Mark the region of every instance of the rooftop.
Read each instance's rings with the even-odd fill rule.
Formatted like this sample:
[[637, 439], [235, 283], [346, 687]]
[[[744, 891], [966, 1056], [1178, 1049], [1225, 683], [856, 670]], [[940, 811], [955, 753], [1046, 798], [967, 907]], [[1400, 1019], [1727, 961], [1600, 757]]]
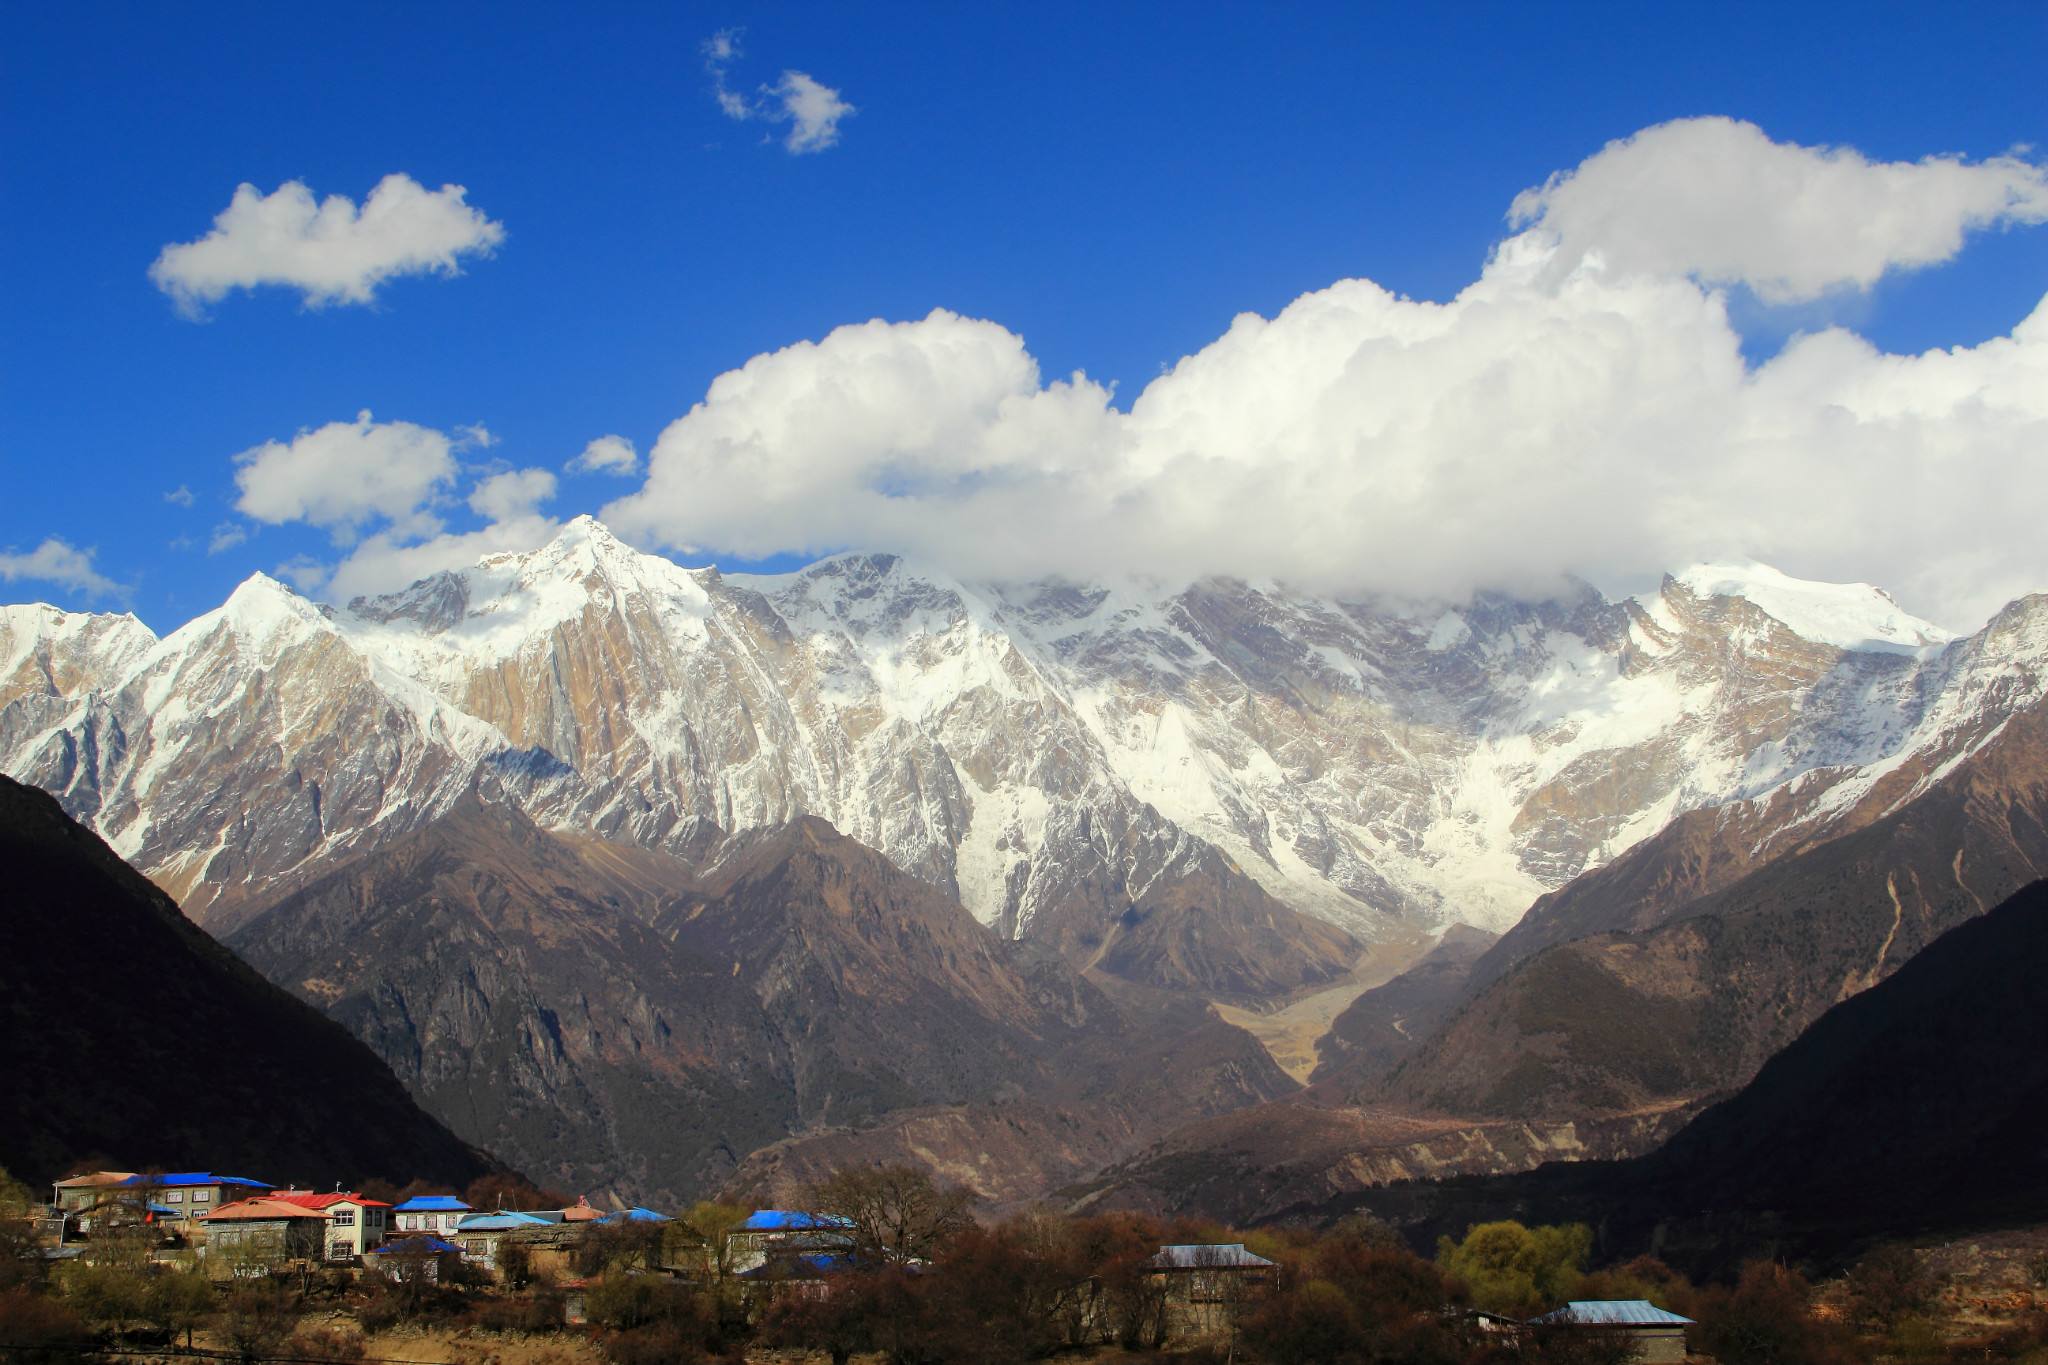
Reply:
[[782, 1210], [755, 1210], [742, 1225], [744, 1231], [790, 1231], [823, 1230], [841, 1231], [853, 1228], [852, 1220], [838, 1215]]
[[1572, 1301], [1563, 1307], [1532, 1320], [1540, 1324], [1578, 1324], [1612, 1326], [1692, 1326], [1693, 1320], [1656, 1307], [1645, 1300], [1617, 1300], [1613, 1301]]
[[1156, 1269], [1203, 1269], [1224, 1268], [1247, 1269], [1270, 1268], [1276, 1263], [1248, 1251], [1243, 1244], [1179, 1244], [1163, 1246], [1149, 1262]]
[[147, 1173], [131, 1175], [117, 1183], [122, 1186], [149, 1186], [169, 1188], [216, 1186], [239, 1186], [254, 1189], [269, 1189], [274, 1188], [265, 1182], [243, 1177], [205, 1172], [180, 1172], [151, 1175]]
[[269, 1198], [292, 1203], [316, 1210], [325, 1210], [336, 1204], [349, 1203], [364, 1207], [389, 1208], [390, 1204], [368, 1198], [357, 1192], [320, 1192], [293, 1190], [276, 1191]]
[[418, 1195], [407, 1199], [394, 1206], [395, 1212], [470, 1212], [472, 1207], [455, 1195]]
[[295, 1218], [325, 1220], [325, 1214], [293, 1202], [262, 1196], [254, 1196], [223, 1205], [208, 1213], [198, 1215], [199, 1219], [210, 1222], [237, 1221], [264, 1221]]
[[370, 1250], [367, 1254], [375, 1256], [404, 1255], [423, 1256], [433, 1254], [460, 1254], [459, 1248], [436, 1236], [422, 1234], [394, 1239]]
[[562, 1221], [561, 1213], [552, 1211], [529, 1212], [501, 1210], [487, 1213], [471, 1214], [458, 1223], [456, 1231], [463, 1233], [510, 1230], [522, 1227], [551, 1226]]

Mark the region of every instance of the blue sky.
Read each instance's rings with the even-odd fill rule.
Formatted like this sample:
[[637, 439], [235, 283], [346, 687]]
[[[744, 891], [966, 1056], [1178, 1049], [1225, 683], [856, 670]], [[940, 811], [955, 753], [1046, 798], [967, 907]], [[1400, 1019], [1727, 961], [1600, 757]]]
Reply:
[[[1081, 369], [1129, 403], [1162, 368], [1212, 343], [1247, 309], [1271, 317], [1298, 296], [1356, 275], [1417, 299], [1447, 301], [1479, 277], [1515, 195], [1641, 128], [1702, 114], [1749, 120], [1779, 143], [1852, 147], [1875, 162], [1957, 153], [1973, 162], [2048, 139], [2048, 11], [2036, 5], [1904, 8], [1665, 7], [1403, 6], [662, 6], [595, 7], [11, 6], [0, 12], [6, 145], [0, 208], [9, 311], [0, 360], [1, 549], [25, 554], [50, 537], [89, 551], [112, 593], [19, 576], [0, 598], [131, 609], [162, 631], [215, 604], [247, 573], [303, 558], [330, 564], [349, 550], [319, 525], [258, 522], [236, 510], [235, 454], [367, 411], [440, 431], [479, 422], [496, 437], [437, 511], [450, 531], [478, 523], [460, 497], [482, 461], [558, 473], [552, 515], [598, 510], [633, 485], [561, 469], [594, 436], [619, 432], [645, 453], [722, 371], [850, 322], [921, 319], [935, 307], [995, 322], [1022, 339], [1047, 381]], [[505, 235], [493, 254], [463, 257], [462, 273], [389, 279], [369, 306], [308, 307], [287, 287], [232, 291], [191, 321], [147, 274], [164, 246], [202, 238], [242, 181], [267, 194], [289, 179], [358, 201], [394, 171], [433, 189], [454, 183]], [[1976, 343], [2009, 332], [2048, 294], [2048, 227], [1979, 231], [1955, 260], [1775, 308], [1733, 285], [1730, 307], [1752, 361], [1768, 359], [1789, 333], [1840, 322], [1887, 352]], [[786, 70], [805, 71], [855, 105], [828, 149], [792, 155], [777, 124], [722, 113], [701, 45], [737, 29], [727, 81], [753, 101]], [[774, 560], [775, 526], [725, 542], [696, 524], [667, 539], [684, 559]], [[854, 534], [791, 532], [796, 557]], [[219, 526], [244, 527], [248, 539], [209, 555]], [[1850, 571], [1864, 564], [1848, 546], [1815, 558]], [[1927, 582], [1955, 584], [1967, 567], [1926, 568]], [[1984, 570], [2004, 583], [2027, 564]]]

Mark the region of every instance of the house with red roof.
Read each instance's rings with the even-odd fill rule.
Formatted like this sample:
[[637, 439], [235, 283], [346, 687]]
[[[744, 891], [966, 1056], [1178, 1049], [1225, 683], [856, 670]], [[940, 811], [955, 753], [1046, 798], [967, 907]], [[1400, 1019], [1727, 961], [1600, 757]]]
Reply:
[[268, 1196], [255, 1196], [225, 1204], [195, 1218], [206, 1231], [205, 1253], [208, 1270], [218, 1276], [257, 1273], [292, 1260], [321, 1260], [324, 1251], [327, 1215], [303, 1205]]
[[357, 1261], [384, 1241], [389, 1229], [392, 1205], [353, 1191], [324, 1192], [285, 1190], [273, 1194], [273, 1199], [295, 1204], [324, 1215], [327, 1221], [324, 1243], [324, 1257], [329, 1262]]

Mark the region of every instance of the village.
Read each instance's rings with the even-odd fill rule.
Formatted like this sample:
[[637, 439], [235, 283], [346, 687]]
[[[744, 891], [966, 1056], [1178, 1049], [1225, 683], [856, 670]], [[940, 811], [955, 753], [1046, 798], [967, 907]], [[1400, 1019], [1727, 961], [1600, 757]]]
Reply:
[[[528, 1332], [612, 1328], [609, 1344], [647, 1336], [661, 1321], [660, 1300], [691, 1294], [708, 1303], [712, 1333], [741, 1331], [757, 1345], [816, 1346], [838, 1362], [867, 1347], [890, 1359], [917, 1359], [919, 1352], [890, 1349], [888, 1329], [863, 1320], [880, 1280], [937, 1279], [933, 1256], [988, 1235], [967, 1216], [967, 1200], [905, 1169], [838, 1176], [836, 1212], [829, 1181], [816, 1210], [700, 1206], [680, 1215], [640, 1206], [603, 1208], [580, 1196], [557, 1207], [535, 1207], [538, 1190], [496, 1195], [418, 1190], [390, 1200], [352, 1189], [313, 1190], [222, 1172], [96, 1170], [58, 1180], [32, 1220], [38, 1256], [58, 1275], [119, 1263], [213, 1284], [217, 1295], [247, 1297], [250, 1286], [296, 1286], [301, 1309], [321, 1298], [343, 1303], [351, 1290], [419, 1305], [461, 1297], [476, 1309], [521, 1295], [520, 1326]], [[1236, 1355], [1242, 1329], [1277, 1297], [1283, 1266], [1238, 1241], [1130, 1243], [1146, 1224], [1113, 1221], [1102, 1229], [1121, 1241], [1082, 1252], [1071, 1284], [1043, 1283], [1037, 1289], [1057, 1323], [1042, 1346]], [[1481, 1308], [1423, 1290], [1403, 1305], [1434, 1332], [1487, 1354], [1509, 1349], [1546, 1359], [1564, 1335], [1595, 1344], [1598, 1357], [1659, 1363], [1685, 1360], [1690, 1319], [1640, 1299], [1572, 1300], [1529, 1318]], [[292, 1339], [294, 1350], [350, 1360], [346, 1332]], [[1371, 1262], [1386, 1274], [1426, 1263], [1381, 1246]], [[1047, 1268], [1027, 1255], [992, 1269], [1022, 1281]], [[980, 1245], [983, 1256], [1006, 1249], [999, 1236]], [[1042, 1238], [1072, 1226], [1045, 1224], [1030, 1234]], [[670, 1333], [666, 1347], [694, 1358]]]

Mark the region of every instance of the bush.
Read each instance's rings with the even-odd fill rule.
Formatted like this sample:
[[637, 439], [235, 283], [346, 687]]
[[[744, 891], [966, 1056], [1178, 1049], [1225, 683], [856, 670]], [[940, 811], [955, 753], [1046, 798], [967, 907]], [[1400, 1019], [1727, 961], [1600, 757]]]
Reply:
[[20, 1286], [0, 1290], [0, 1339], [12, 1347], [6, 1358], [13, 1365], [79, 1365], [99, 1358], [89, 1350], [94, 1336], [84, 1319], [68, 1305]]
[[484, 1299], [473, 1304], [468, 1315], [469, 1323], [483, 1331], [541, 1333], [559, 1328], [564, 1322], [563, 1296], [558, 1292], [549, 1291], [530, 1295]]
[[365, 1359], [366, 1351], [363, 1340], [358, 1336], [330, 1329], [324, 1329], [296, 1334], [284, 1342], [281, 1354], [313, 1361], [334, 1362], [338, 1365], [352, 1365]]

